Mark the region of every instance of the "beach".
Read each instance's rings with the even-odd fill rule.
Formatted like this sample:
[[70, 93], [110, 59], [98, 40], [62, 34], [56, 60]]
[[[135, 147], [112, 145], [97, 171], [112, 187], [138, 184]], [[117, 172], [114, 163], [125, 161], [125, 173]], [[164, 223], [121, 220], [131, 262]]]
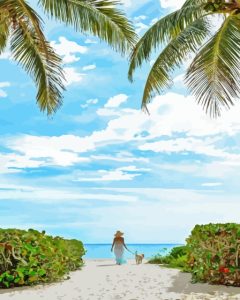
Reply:
[[35, 300], [45, 299], [58, 300], [116, 300], [122, 299], [127, 300], [185, 300], [203, 299], [221, 300], [231, 300], [240, 299], [240, 288], [220, 286], [215, 286], [204, 284], [191, 284], [191, 276], [176, 269], [170, 269], [156, 265], [147, 264], [146, 261], [140, 265], [136, 265], [135, 260], [129, 260], [127, 264], [119, 266], [115, 264], [113, 260], [105, 259], [89, 259], [85, 261], [85, 265], [81, 270], [71, 273], [69, 279], [59, 282], [47, 285], [41, 285], [33, 287], [21, 288], [17, 288], [10, 290], [0, 290], [0, 300], [24, 300], [28, 299]]

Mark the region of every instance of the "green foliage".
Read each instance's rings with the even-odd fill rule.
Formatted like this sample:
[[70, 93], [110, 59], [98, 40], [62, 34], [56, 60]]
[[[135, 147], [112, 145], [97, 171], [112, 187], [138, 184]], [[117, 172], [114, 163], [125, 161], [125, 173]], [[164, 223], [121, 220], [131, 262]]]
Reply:
[[230, 223], [225, 224], [196, 225], [187, 241], [186, 246], [175, 247], [168, 255], [164, 256], [159, 254], [150, 259], [149, 263], [157, 264], [161, 264], [169, 267], [181, 269], [182, 271], [191, 272], [192, 276], [193, 282], [207, 282], [213, 284], [222, 284], [240, 287], [240, 224]]
[[240, 48], [240, 21], [237, 15], [229, 15], [225, 20], [222, 25], [213, 37], [201, 49], [194, 59], [186, 75], [186, 81], [190, 89], [195, 96], [198, 103], [202, 105], [206, 111], [209, 111], [211, 115], [220, 115], [223, 107], [228, 109], [240, 95], [239, 79], [240, 75], [240, 70], [238, 62], [237, 64]]
[[[55, 52], [46, 38], [43, 31], [43, 23], [41, 18], [34, 9], [30, 6], [26, 0], [0, 0], [0, 55], [4, 50], [9, 42], [12, 56], [34, 80], [38, 89], [37, 100], [40, 110], [45, 112], [49, 115], [53, 114], [62, 104], [65, 81], [61, 58]], [[133, 26], [122, 11], [118, 9], [119, 1], [103, 0], [39, 0], [37, 3], [41, 10], [45, 12], [49, 18], [57, 20], [67, 25], [73, 26], [75, 30], [85, 34], [91, 34], [96, 36], [107, 43], [114, 49], [124, 54], [128, 53], [135, 43], [136, 37]]]
[[164, 256], [160, 254], [156, 254], [155, 256], [148, 261], [148, 263], [153, 264], [159, 264], [168, 265], [170, 262], [170, 257], [169, 255], [165, 256]]
[[124, 54], [130, 50], [134, 45], [136, 41], [136, 35], [132, 24], [126, 17], [123, 11], [117, 8], [118, 4], [121, 4], [121, 1], [115, 0], [89, 0], [91, 1], [81, 0], [39, 0], [39, 5], [42, 6], [46, 14], [59, 20], [67, 25], [73, 26], [76, 31], [92, 34], [107, 42], [112, 48]]
[[187, 240], [187, 247], [189, 252], [188, 259], [188, 265], [190, 266], [194, 281], [208, 282], [214, 284], [222, 284], [227, 285], [240, 286], [240, 224], [228, 223], [226, 224], [219, 224], [197, 225], [193, 230], [190, 237]]
[[148, 263], [155, 264], [161, 264], [171, 268], [177, 268], [181, 270], [186, 272], [189, 271], [187, 251], [187, 247], [185, 246], [180, 246], [178, 247], [174, 247], [168, 255], [164, 256], [158, 254], [151, 259], [150, 259]]
[[8, 288], [16, 286], [31, 285], [39, 283], [51, 282], [59, 279], [70, 271], [78, 270], [83, 264], [82, 257], [85, 253], [85, 252], [82, 242], [75, 240], [66, 240], [60, 237], [53, 237], [49, 236], [32, 229], [27, 231], [14, 229], [0, 229], [0, 287], [4, 288]]
[[[142, 105], [143, 109], [147, 109], [147, 105], [155, 94], [163, 92], [173, 84], [172, 76], [175, 70], [179, 67], [189, 58], [189, 54], [194, 57], [192, 63], [189, 67], [186, 74], [186, 83], [199, 104], [203, 106], [204, 110], [214, 117], [220, 116], [222, 108], [230, 108], [240, 96], [240, 70], [239, 66], [240, 48], [240, 2], [233, 0], [228, 1], [216, 0], [186, 0], [183, 6], [178, 10], [158, 20], [141, 38], [137, 43], [134, 48], [131, 55], [129, 71], [129, 79], [133, 81], [133, 74], [137, 67], [141, 67], [143, 63], [150, 60], [152, 54], [161, 49], [160, 53], [152, 66], [147, 78], [142, 99]], [[218, 29], [216, 31], [216, 18], [213, 18], [214, 15], [221, 16]]]

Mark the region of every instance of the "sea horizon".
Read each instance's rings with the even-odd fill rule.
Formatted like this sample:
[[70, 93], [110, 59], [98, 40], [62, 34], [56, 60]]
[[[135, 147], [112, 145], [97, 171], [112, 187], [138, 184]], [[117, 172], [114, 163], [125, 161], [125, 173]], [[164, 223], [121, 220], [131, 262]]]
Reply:
[[[139, 253], [144, 253], [146, 259], [147, 258], [148, 259], [154, 256], [159, 254], [161, 255], [165, 255], [169, 253], [174, 247], [184, 245], [180, 243], [127, 243], [127, 246], [131, 252], [125, 251], [125, 257], [126, 259], [130, 259], [134, 257], [135, 250]], [[107, 259], [114, 258], [114, 253], [110, 251], [111, 249], [111, 243], [84, 243], [84, 247], [87, 251], [85, 255], [84, 256], [85, 259]]]

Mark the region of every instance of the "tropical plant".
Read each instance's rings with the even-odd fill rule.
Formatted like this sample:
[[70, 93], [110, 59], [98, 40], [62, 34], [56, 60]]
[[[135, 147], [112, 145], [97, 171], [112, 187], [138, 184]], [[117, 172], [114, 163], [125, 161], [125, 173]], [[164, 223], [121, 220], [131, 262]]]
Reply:
[[[61, 58], [56, 54], [44, 35], [43, 28], [43, 21], [37, 12], [30, 6], [26, 0], [0, 0], [0, 54], [5, 50], [9, 41], [13, 59], [17, 61], [25, 70], [29, 74], [33, 77], [38, 90], [37, 97], [37, 102], [41, 111], [51, 114], [56, 111], [62, 102], [64, 86], [64, 76], [61, 64]], [[135, 42], [135, 35], [133, 27], [124, 14], [117, 6], [120, 2], [117, 0], [38, 0], [38, 5], [49, 18], [57, 20], [67, 25], [73, 26], [75, 30], [82, 33], [91, 34], [98, 37], [109, 44], [113, 48], [123, 54], [127, 53], [131, 49]]]
[[60, 237], [54, 237], [46, 235], [44, 231], [42, 233], [32, 229], [27, 230], [29, 231], [13, 229], [0, 229], [0, 288], [8, 288], [16, 286], [31, 285], [46, 282], [50, 282], [58, 280], [71, 271], [80, 269], [83, 264], [82, 256], [85, 254], [85, 250], [81, 241], [75, 240], [67, 240]]
[[165, 255], [158, 254], [152, 257], [148, 262], [148, 263], [153, 264], [160, 264], [170, 268], [176, 268], [181, 270], [185, 272], [189, 272], [190, 270], [188, 263], [188, 251], [187, 246], [177, 246], [179, 247], [174, 247], [169, 254]]
[[163, 47], [160, 53], [153, 64], [145, 85], [142, 101], [142, 108], [147, 110], [147, 105], [156, 93], [161, 93], [173, 84], [173, 71], [180, 66], [193, 55], [194, 57], [186, 73], [185, 80], [192, 94], [195, 96], [198, 103], [203, 106], [204, 110], [212, 116], [216, 117], [221, 115], [222, 108], [230, 108], [240, 95], [240, 0], [187, 0], [182, 7], [178, 10], [169, 14], [158, 21], [145, 33], [137, 43], [131, 54], [129, 73], [129, 79], [133, 81], [133, 74], [136, 68], [142, 66], [143, 62], [148, 61], [153, 53], [158, 50], [159, 46]]
[[191, 234], [187, 240], [188, 258], [188, 263], [195, 282], [206, 282], [214, 284], [222, 284], [227, 285], [240, 286], [240, 224], [230, 223], [225, 224], [218, 224], [196, 225]]

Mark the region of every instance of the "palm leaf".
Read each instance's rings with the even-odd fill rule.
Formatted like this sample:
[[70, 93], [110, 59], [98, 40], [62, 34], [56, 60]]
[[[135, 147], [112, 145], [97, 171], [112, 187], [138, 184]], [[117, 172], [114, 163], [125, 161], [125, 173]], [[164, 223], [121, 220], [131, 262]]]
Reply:
[[197, 100], [212, 117], [220, 116], [222, 108], [228, 108], [234, 104], [235, 99], [240, 97], [240, 70], [239, 66], [240, 60], [240, 20], [237, 15], [230, 15], [225, 20], [221, 27], [218, 31], [200, 51], [191, 64], [187, 73], [186, 80], [191, 91], [195, 96]]
[[37, 102], [41, 110], [47, 112], [47, 114], [51, 114], [56, 111], [62, 102], [62, 91], [64, 88], [62, 82], [64, 78], [61, 67], [61, 60], [53, 50], [45, 38], [41, 28], [41, 20], [37, 14], [25, 1], [19, 0], [6, 0], [0, 2], [0, 10], [6, 8], [11, 12], [10, 18], [14, 20], [11, 30], [11, 39], [10, 44], [13, 57], [34, 79], [38, 88], [37, 98]]
[[143, 36], [138, 42], [134, 48], [131, 55], [130, 61], [130, 65], [128, 75], [130, 81], [134, 80], [133, 79], [133, 73], [137, 67], [140, 67], [144, 61], [149, 60], [151, 53], [157, 49], [160, 44], [170, 42], [172, 38], [175, 38], [182, 31], [190, 25], [197, 19], [203, 17], [207, 14], [203, 8], [204, 6], [202, 3], [197, 5], [190, 5], [176, 11], [164, 17], [154, 24]]
[[68, 25], [74, 26], [75, 30], [85, 33], [89, 33], [94, 35], [105, 41], [116, 50], [125, 53], [132, 48], [136, 41], [136, 37], [132, 23], [128, 21], [128, 20], [121, 10], [117, 9], [116, 5], [120, 3], [119, 1], [103, 0], [39, 0], [39, 4], [43, 6], [44, 11], [50, 16]]
[[205, 4], [205, 5], [209, 3], [209, 0], [186, 0], [184, 4], [183, 3], [182, 8], [184, 8], [188, 6], [195, 5], [200, 5]]
[[0, 24], [0, 55], [3, 52], [6, 47], [9, 34], [8, 26], [5, 24]]
[[9, 29], [10, 25], [8, 15], [8, 11], [7, 13], [6, 9], [0, 9], [0, 55], [3, 52], [7, 44], [8, 39], [9, 35]]
[[147, 104], [149, 103], [155, 92], [161, 93], [164, 89], [169, 87], [172, 83], [171, 72], [175, 70], [176, 67], [179, 67], [189, 54], [195, 52], [210, 33], [210, 25], [207, 21], [203, 19], [199, 19], [194, 22], [184, 30], [179, 33], [180, 34], [171, 40], [171, 41], [160, 54], [153, 65], [149, 74], [145, 85], [143, 97], [142, 102], [142, 108], [146, 109]]

